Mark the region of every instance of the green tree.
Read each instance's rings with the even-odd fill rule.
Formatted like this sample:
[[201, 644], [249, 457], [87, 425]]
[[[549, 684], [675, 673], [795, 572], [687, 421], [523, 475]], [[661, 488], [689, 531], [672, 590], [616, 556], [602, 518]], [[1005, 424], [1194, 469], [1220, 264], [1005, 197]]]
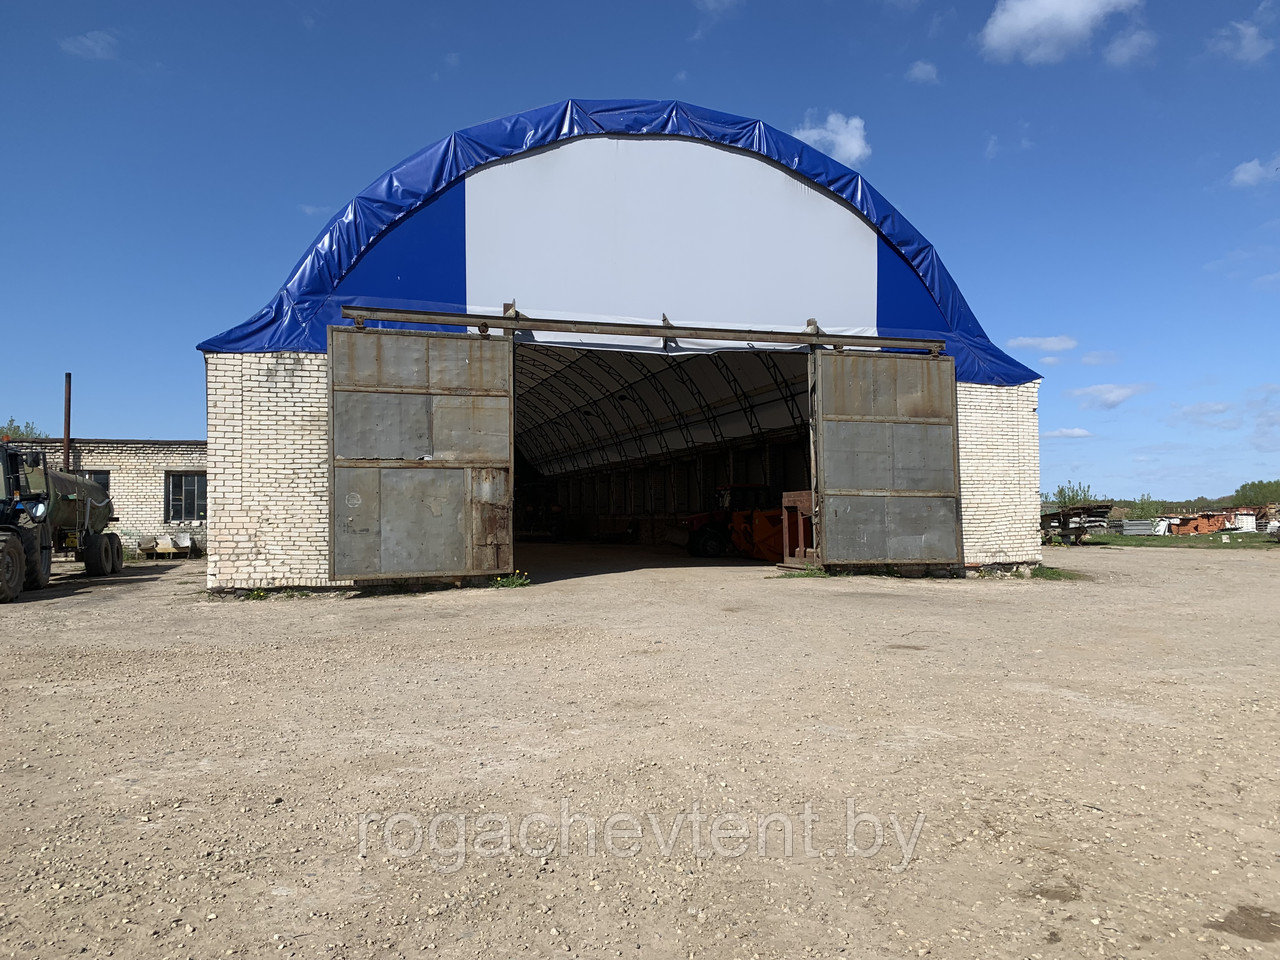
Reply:
[[0, 425], [0, 436], [8, 436], [15, 440], [30, 439], [43, 439], [48, 438], [49, 434], [40, 430], [31, 420], [21, 424], [11, 416], [6, 424]]
[[1092, 502], [1096, 499], [1089, 485], [1070, 481], [1066, 484], [1058, 486], [1052, 498], [1060, 509]]
[[1163, 515], [1168, 509], [1166, 504], [1162, 501], [1154, 500], [1149, 493], [1143, 493], [1128, 510], [1128, 518], [1139, 520], [1151, 519]]
[[1280, 502], [1280, 479], [1267, 481], [1255, 481], [1243, 484], [1236, 491], [1231, 498], [1231, 505], [1236, 506], [1250, 506], [1261, 505], [1273, 502]]

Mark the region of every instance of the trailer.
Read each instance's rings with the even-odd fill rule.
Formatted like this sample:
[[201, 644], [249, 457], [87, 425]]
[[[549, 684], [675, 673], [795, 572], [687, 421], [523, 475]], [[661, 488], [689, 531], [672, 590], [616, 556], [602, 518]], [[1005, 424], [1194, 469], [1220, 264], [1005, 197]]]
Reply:
[[50, 469], [43, 451], [23, 450], [12, 443], [0, 441], [0, 603], [13, 601], [25, 590], [41, 590], [49, 583], [53, 551], [73, 552], [91, 577], [121, 572], [123, 566], [123, 545], [118, 535], [104, 530], [114, 518], [111, 499], [101, 485], [73, 474]]
[[1066, 507], [1055, 511], [1041, 512], [1041, 526], [1042, 542], [1049, 545], [1056, 536], [1063, 544], [1079, 545], [1092, 530], [1106, 531], [1107, 519], [1113, 507], [1111, 502], [1092, 502]]

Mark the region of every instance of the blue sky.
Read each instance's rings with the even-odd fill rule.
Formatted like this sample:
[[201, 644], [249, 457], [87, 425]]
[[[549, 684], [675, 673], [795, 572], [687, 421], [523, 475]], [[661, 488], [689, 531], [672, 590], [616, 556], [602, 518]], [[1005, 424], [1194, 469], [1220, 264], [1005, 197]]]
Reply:
[[670, 97], [769, 121], [855, 166], [935, 244], [992, 339], [1046, 375], [1041, 394], [1042, 488], [1075, 478], [1110, 496], [1226, 494], [1243, 481], [1280, 476], [1280, 30], [1278, 0], [1164, 4], [1140, 0], [861, 0], [780, 4], [754, 0], [530, 4], [481, 2], [467, 4], [298, 2], [201, 5], [145, 3], [0, 4], [0, 280], [10, 362], [0, 382], [0, 418], [32, 419], [51, 432], [60, 430], [62, 371], [75, 372], [77, 436], [204, 437], [203, 363], [194, 343], [245, 319], [268, 301], [329, 215], [389, 166], [454, 129], [563, 98]]

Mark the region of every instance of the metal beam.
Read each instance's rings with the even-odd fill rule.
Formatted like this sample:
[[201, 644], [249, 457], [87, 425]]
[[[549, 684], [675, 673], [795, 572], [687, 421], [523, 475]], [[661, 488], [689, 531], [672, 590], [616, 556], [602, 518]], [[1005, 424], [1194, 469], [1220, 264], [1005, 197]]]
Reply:
[[[765, 368], [770, 375], [780, 396], [787, 408], [795, 425], [800, 426], [805, 424], [806, 420], [795, 398], [797, 394], [791, 388], [791, 382], [787, 380], [777, 363], [773, 355], [765, 352], [756, 352], [754, 355]], [[804, 381], [796, 380], [797, 385]]]
[[737, 400], [752, 435], [758, 435], [761, 431], [755, 412], [754, 406], [743, 390], [736, 375], [731, 371], [719, 353], [713, 353], [709, 355], [713, 365]]
[[357, 329], [362, 329], [366, 322], [388, 322], [437, 325], [475, 328], [482, 334], [494, 330], [561, 332], [582, 335], [705, 340], [769, 344], [801, 345], [906, 350], [939, 356], [946, 346], [943, 340], [837, 335], [828, 334], [812, 329], [799, 332], [766, 331], [703, 327], [670, 326], [651, 324], [541, 319], [520, 315], [493, 317], [472, 314], [366, 308], [347, 305], [342, 308], [342, 317], [355, 320]]

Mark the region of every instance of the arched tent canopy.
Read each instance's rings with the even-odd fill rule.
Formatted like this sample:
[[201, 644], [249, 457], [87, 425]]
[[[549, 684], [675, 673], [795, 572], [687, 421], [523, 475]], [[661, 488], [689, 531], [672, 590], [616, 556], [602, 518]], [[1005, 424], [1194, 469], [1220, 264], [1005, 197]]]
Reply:
[[[673, 101], [568, 101], [461, 130], [414, 155], [376, 180], [327, 224], [271, 303], [248, 321], [198, 345], [213, 353], [325, 352], [327, 326], [341, 324], [343, 305], [496, 314], [505, 300], [516, 300], [524, 314], [578, 319], [629, 317], [654, 322], [665, 313], [677, 324], [799, 331], [812, 316], [826, 332], [944, 340], [960, 381], [998, 385], [1027, 383], [1039, 376], [990, 342], [931, 244], [856, 172], [762, 122]], [[629, 345], [675, 353], [706, 350], [709, 344]], [[584, 342], [538, 334], [538, 341], [584, 346]]]

